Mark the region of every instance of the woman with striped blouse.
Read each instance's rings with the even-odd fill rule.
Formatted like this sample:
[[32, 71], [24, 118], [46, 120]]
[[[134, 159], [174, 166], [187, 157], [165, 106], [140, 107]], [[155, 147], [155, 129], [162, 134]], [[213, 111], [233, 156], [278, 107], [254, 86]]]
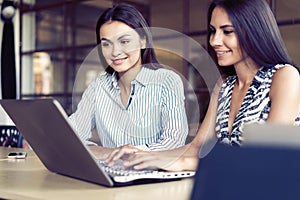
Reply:
[[[275, 123], [300, 125], [300, 81], [298, 69], [293, 64], [289, 57], [281, 36], [275, 19], [269, 6], [265, 0], [214, 0], [210, 5], [208, 12], [208, 45], [210, 54], [215, 58], [216, 62], [225, 73], [216, 86], [211, 98], [210, 104], [204, 120], [194, 140], [189, 144], [173, 150], [156, 152], [145, 152], [124, 148], [113, 152], [106, 161], [111, 165], [125, 154], [131, 154], [124, 163], [125, 167], [133, 166], [137, 169], [148, 168], [161, 168], [167, 170], [195, 170], [199, 159], [198, 155], [208, 153], [215, 143], [219, 142], [234, 146], [240, 146], [243, 141], [243, 125], [249, 123]], [[211, 146], [207, 145], [207, 141], [213, 141]]]
[[[125, 145], [128, 148], [150, 151], [173, 149], [184, 145], [188, 132], [188, 126], [184, 103], [185, 99], [183, 85], [182, 81], [179, 75], [172, 71], [164, 68], [158, 63], [153, 49], [152, 40], [149, 28], [145, 20], [136, 8], [126, 4], [118, 4], [111, 8], [107, 9], [100, 17], [97, 23], [96, 32], [99, 56], [102, 63], [106, 68], [105, 72], [99, 75], [88, 87], [85, 91], [75, 113], [70, 116], [70, 120], [72, 125], [82, 140], [89, 144], [90, 148], [98, 158], [103, 158], [115, 149]], [[92, 137], [92, 129], [96, 129], [101, 142], [103, 146], [97, 146], [88, 140]]]

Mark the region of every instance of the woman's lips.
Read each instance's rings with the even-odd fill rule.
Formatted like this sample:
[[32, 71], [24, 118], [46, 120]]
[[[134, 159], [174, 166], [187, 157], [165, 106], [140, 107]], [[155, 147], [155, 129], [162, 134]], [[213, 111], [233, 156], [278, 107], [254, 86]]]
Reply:
[[232, 52], [229, 50], [227, 51], [216, 51], [216, 53], [217, 57], [221, 57], [225, 55], [227, 55], [225, 54]]
[[128, 57], [124, 58], [113, 59], [112, 62], [114, 65], [119, 65], [123, 63], [124, 61], [125, 63], [125, 61], [127, 58]]

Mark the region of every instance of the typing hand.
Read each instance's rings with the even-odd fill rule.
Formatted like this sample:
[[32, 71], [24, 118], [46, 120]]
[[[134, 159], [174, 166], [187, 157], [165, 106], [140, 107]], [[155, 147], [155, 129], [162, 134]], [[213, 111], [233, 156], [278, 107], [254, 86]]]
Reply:
[[181, 169], [180, 162], [177, 161], [179, 160], [178, 156], [174, 156], [166, 154], [164, 153], [166, 152], [150, 152], [140, 151], [130, 155], [123, 163], [124, 168], [128, 168], [130, 167], [136, 170], [151, 169], [160, 169], [168, 171], [180, 171]]
[[[130, 154], [124, 160], [123, 164], [124, 168], [132, 167], [136, 170], [149, 169], [160, 169], [168, 171], [196, 170], [199, 158], [198, 157], [198, 148], [190, 145], [186, 145], [172, 150], [162, 151], [136, 151]], [[131, 150], [127, 148], [127, 152]]]
[[175, 171], [179, 170], [178, 164], [177, 162], [178, 158], [177, 154], [175, 157], [167, 154], [166, 156], [164, 152], [150, 152], [142, 151], [136, 148], [131, 145], [127, 145], [122, 147], [121, 147], [113, 152], [106, 160], [107, 165], [111, 167], [115, 166], [121, 160], [123, 160], [122, 165], [124, 169], [128, 169], [128, 168], [137, 170], [152, 169], [161, 169], [169, 171]]
[[123, 160], [127, 160], [130, 155], [135, 153], [142, 150], [140, 150], [136, 148], [132, 145], [128, 144], [118, 148], [113, 151], [112, 152], [108, 157], [106, 160], [106, 162], [109, 166], [113, 166], [115, 163], [117, 161], [121, 159]]

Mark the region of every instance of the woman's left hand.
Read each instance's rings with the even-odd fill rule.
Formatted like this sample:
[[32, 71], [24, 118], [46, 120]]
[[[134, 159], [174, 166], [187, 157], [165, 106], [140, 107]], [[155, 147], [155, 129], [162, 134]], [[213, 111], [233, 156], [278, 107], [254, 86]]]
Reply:
[[108, 157], [107, 157], [106, 161], [110, 167], [111, 166], [115, 163], [114, 162], [120, 159], [125, 159], [132, 154], [137, 153], [135, 152], [142, 151], [130, 144], [128, 144], [121, 147], [114, 149]]

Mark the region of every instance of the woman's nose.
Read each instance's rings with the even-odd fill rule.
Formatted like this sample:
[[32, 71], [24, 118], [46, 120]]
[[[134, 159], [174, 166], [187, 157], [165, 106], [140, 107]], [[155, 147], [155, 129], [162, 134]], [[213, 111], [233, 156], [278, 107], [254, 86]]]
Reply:
[[214, 34], [210, 36], [210, 42], [211, 46], [218, 46], [222, 45], [223, 41], [221, 34], [216, 34], [218, 33]]
[[112, 55], [115, 57], [119, 56], [122, 52], [122, 49], [120, 45], [118, 44], [114, 44], [113, 46]]

